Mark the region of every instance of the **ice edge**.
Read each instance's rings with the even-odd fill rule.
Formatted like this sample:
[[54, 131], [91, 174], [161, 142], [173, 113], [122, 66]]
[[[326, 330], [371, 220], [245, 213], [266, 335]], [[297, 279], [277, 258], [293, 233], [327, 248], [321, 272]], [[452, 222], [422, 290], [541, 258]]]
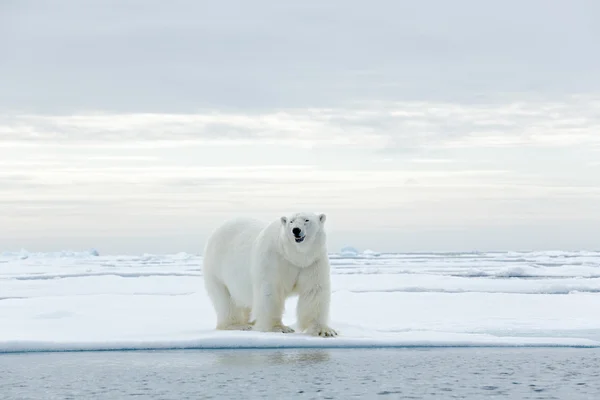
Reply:
[[121, 343], [92, 344], [92, 343], [69, 344], [54, 342], [28, 341], [14, 341], [0, 342], [0, 354], [31, 353], [82, 352], [114, 352], [137, 351], [165, 351], [188, 350], [255, 350], [288, 349], [365, 349], [392, 348], [401, 349], [422, 348], [526, 348], [600, 348], [600, 342], [585, 339], [565, 341], [561, 343], [554, 338], [547, 341], [541, 340], [529, 343], [518, 341], [511, 343], [507, 341], [483, 342], [455, 341], [441, 341], [385, 342], [372, 342], [367, 340], [363, 342], [356, 340], [349, 342], [339, 342], [334, 339], [322, 339], [322, 341], [295, 341], [291, 343], [227, 343], [220, 339], [175, 343], [171, 341], [161, 342], [149, 342], [133, 344]]

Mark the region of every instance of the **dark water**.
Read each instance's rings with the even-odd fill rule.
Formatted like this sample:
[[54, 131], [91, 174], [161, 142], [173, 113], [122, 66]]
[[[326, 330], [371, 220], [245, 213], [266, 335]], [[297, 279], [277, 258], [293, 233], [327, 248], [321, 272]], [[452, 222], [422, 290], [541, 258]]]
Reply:
[[517, 399], [600, 399], [600, 349], [465, 349], [279, 350], [103, 352], [19, 354], [0, 354], [0, 399], [241, 399], [271, 398], [334, 399], [362, 398], [369, 399], [485, 399], [494, 398]]

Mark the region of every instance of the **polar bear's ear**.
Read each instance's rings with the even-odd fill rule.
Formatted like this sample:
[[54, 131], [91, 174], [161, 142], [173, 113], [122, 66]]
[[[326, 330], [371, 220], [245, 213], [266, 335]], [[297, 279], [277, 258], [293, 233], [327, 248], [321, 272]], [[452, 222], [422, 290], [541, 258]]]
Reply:
[[287, 221], [287, 217], [283, 216], [280, 218], [282, 225], [286, 225]]
[[326, 221], [326, 215], [324, 214], [319, 214], [319, 220], [322, 224], [323, 223]]

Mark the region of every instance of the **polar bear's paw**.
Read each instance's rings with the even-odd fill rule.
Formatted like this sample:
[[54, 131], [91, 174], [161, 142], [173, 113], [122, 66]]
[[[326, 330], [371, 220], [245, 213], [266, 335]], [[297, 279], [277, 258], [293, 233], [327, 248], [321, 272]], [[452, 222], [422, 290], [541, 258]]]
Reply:
[[242, 324], [244, 325], [239, 325], [237, 326], [237, 330], [245, 331], [249, 331], [253, 329], [251, 328], [254, 327], [250, 324]]
[[295, 331], [294, 329], [288, 326], [284, 325], [278, 325], [273, 327], [273, 331], [275, 332], [288, 333], [294, 333]]
[[335, 330], [327, 326], [314, 326], [316, 327], [309, 328], [307, 332], [308, 333], [315, 336], [326, 337], [333, 337], [338, 336], [338, 332]]
[[255, 325], [251, 328], [256, 331], [266, 332], [287, 333], [294, 333], [295, 331], [294, 329], [288, 326], [281, 324], [276, 324], [276, 325], [268, 327], [264, 326]]
[[226, 325], [220, 325], [216, 328], [219, 330], [232, 330], [247, 331], [252, 330], [252, 325], [250, 324], [228, 324]]

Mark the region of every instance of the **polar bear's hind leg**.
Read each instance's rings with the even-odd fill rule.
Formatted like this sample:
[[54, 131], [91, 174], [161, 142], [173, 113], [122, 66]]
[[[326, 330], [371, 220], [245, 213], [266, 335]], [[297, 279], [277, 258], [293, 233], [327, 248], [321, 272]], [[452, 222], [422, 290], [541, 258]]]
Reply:
[[227, 288], [223, 283], [211, 277], [205, 277], [207, 294], [211, 299], [217, 315], [217, 330], [252, 330], [252, 325], [249, 321], [250, 309], [245, 307], [240, 307], [236, 305]]

